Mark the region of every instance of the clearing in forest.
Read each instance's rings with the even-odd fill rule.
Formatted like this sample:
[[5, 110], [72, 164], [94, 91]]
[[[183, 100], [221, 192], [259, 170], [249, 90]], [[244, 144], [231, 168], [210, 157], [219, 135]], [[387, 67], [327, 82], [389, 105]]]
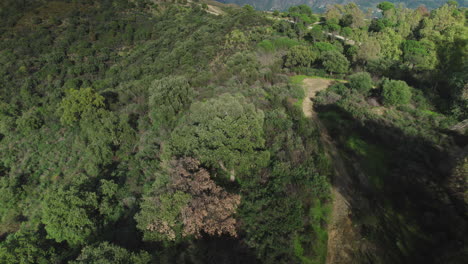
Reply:
[[331, 85], [333, 81], [332, 80], [324, 79], [307, 78], [303, 80], [303, 85], [305, 92], [305, 97], [303, 101], [302, 107], [304, 115], [308, 118], [312, 118], [315, 113], [313, 109], [313, 99], [319, 91], [324, 90], [329, 86]]

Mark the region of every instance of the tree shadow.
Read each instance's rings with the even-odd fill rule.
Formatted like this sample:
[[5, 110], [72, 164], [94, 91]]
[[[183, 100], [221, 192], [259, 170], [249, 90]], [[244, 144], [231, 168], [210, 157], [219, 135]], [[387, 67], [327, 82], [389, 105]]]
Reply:
[[[448, 144], [437, 145], [421, 137], [410, 136], [401, 129], [382, 122], [371, 120], [356, 120], [351, 113], [336, 105], [321, 106], [317, 111], [346, 164], [346, 168], [352, 178], [348, 186], [337, 188], [351, 205], [353, 223], [358, 225], [360, 234], [378, 248], [370, 253], [373, 257], [361, 263], [401, 263], [464, 263], [468, 257], [467, 249], [468, 227], [468, 207], [464, 199], [467, 184], [462, 175], [455, 176], [454, 171], [459, 161], [468, 156], [468, 148], [466, 138], [459, 138], [453, 139], [453, 135], [447, 134]], [[360, 252], [368, 257], [369, 252]], [[331, 112], [334, 118], [329, 118]]]

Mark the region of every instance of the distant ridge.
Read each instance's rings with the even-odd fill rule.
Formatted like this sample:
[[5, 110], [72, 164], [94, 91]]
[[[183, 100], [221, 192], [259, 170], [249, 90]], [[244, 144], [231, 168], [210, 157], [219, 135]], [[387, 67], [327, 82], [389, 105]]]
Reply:
[[[371, 8], [375, 8], [377, 4], [384, 0], [314, 0], [219, 0], [220, 2], [225, 3], [232, 3], [240, 5], [250, 4], [259, 10], [285, 10], [294, 5], [306, 4], [312, 7], [315, 11], [325, 10], [326, 6], [332, 4], [345, 4], [350, 2], [354, 2], [364, 9]], [[390, 0], [388, 1], [396, 4], [400, 3], [404, 5], [409, 8], [416, 8], [421, 5], [425, 5], [427, 8], [432, 9], [437, 8], [447, 2], [446, 0], [406, 0], [400, 1]], [[467, 1], [463, 0], [459, 0], [458, 2], [460, 6], [467, 7]]]

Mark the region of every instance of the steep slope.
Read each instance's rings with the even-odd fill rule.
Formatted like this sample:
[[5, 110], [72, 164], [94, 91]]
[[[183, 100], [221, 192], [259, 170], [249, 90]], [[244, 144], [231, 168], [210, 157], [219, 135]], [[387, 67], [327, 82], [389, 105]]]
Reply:
[[305, 116], [312, 119], [317, 126], [320, 134], [321, 143], [324, 145], [326, 152], [333, 165], [334, 171], [334, 176], [332, 180], [332, 195], [333, 199], [330, 220], [328, 224], [327, 264], [344, 263], [353, 263], [353, 252], [357, 246], [355, 241], [359, 241], [359, 235], [353, 226], [352, 219], [350, 218], [351, 210], [349, 203], [342, 193], [347, 191], [351, 178], [348, 174], [345, 165], [326, 128], [322, 123], [319, 118], [313, 107], [313, 100], [317, 93], [326, 89], [333, 84], [333, 80], [318, 78], [308, 78], [303, 81], [303, 87], [305, 91], [305, 97], [303, 101], [302, 108]]

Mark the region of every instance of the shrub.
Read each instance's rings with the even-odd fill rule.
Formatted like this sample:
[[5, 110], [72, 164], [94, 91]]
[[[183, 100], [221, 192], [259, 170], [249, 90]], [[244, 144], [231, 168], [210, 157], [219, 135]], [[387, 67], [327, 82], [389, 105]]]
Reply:
[[312, 63], [316, 60], [318, 56], [317, 55], [310, 47], [304, 46], [295, 46], [291, 48], [286, 56], [285, 65], [287, 67], [298, 67], [296, 66], [303, 67], [310, 67]]
[[315, 42], [314, 45], [314, 47], [318, 49], [321, 52], [319, 53], [324, 53], [329, 51], [333, 51], [337, 50], [337, 47], [332, 44], [331, 44], [327, 42]]
[[142, 251], [138, 253], [132, 253], [123, 248], [108, 242], [104, 242], [99, 244], [93, 245], [89, 245], [83, 248], [80, 254], [76, 260], [70, 263], [76, 264], [85, 263], [94, 264], [101, 263], [99, 264], [134, 263], [150, 263], [151, 257], [147, 252]]
[[274, 40], [273, 43], [276, 49], [287, 49], [300, 44], [299, 43], [299, 42], [295, 40], [286, 37], [282, 37]]
[[371, 89], [372, 89], [373, 85], [373, 83], [370, 74], [366, 72], [359, 72], [354, 74], [349, 77], [349, 85], [348, 83], [349, 88], [356, 90], [363, 94], [368, 94]]
[[226, 64], [230, 73], [235, 76], [238, 81], [242, 83], [252, 84], [258, 79], [259, 75], [259, 71], [260, 65], [255, 55], [251, 53], [245, 52], [238, 52], [233, 55], [227, 60]]
[[322, 54], [322, 63], [326, 70], [330, 72], [331, 73], [345, 73], [348, 71], [349, 67], [349, 62], [343, 54], [338, 51], [334, 50], [336, 51], [328, 51]]
[[43, 124], [44, 122], [42, 114], [40, 110], [36, 108], [33, 108], [29, 110], [23, 113], [23, 114], [20, 118], [16, 120], [17, 127], [19, 131], [28, 133], [36, 129], [40, 128]]
[[275, 47], [273, 43], [269, 40], [264, 40], [258, 44], [258, 49], [265, 52], [271, 52], [275, 51]]
[[382, 96], [384, 104], [389, 105], [402, 105], [407, 104], [410, 102], [412, 95], [411, 88], [404, 81], [396, 80], [385, 80], [382, 86]]
[[336, 83], [338, 84], [334, 84], [328, 88], [329, 91], [334, 92], [340, 95], [343, 95], [348, 94], [349, 90], [345, 85], [341, 83]]

